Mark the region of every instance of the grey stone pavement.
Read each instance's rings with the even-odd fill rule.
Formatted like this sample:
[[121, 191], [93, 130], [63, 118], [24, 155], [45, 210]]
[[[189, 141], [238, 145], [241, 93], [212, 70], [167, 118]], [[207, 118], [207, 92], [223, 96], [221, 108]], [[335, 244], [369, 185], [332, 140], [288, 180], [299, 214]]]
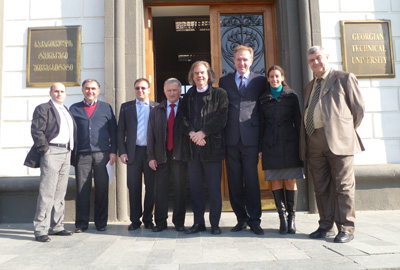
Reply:
[[[333, 244], [333, 238], [314, 240], [308, 239], [308, 234], [316, 229], [318, 216], [304, 212], [297, 213], [297, 234], [281, 236], [278, 232], [278, 214], [273, 211], [264, 211], [261, 224], [265, 231], [265, 236], [256, 236], [248, 229], [235, 233], [229, 231], [236, 221], [232, 212], [222, 212], [221, 224], [222, 234], [218, 236], [211, 236], [209, 226], [206, 232], [191, 235], [175, 232], [169, 219], [169, 229], [156, 234], [142, 227], [135, 231], [127, 231], [128, 222], [109, 223], [107, 232], [97, 232], [92, 223], [87, 232], [70, 236], [51, 236], [52, 241], [48, 243], [41, 243], [34, 240], [32, 224], [0, 224], [0, 269], [160, 269], [164, 270], [231, 269], [394, 269], [400, 269], [400, 211], [357, 211], [357, 218], [355, 238], [352, 242], [345, 244]], [[187, 226], [192, 225], [193, 217], [189, 212], [186, 221]], [[66, 223], [65, 228], [73, 231], [74, 223]]]

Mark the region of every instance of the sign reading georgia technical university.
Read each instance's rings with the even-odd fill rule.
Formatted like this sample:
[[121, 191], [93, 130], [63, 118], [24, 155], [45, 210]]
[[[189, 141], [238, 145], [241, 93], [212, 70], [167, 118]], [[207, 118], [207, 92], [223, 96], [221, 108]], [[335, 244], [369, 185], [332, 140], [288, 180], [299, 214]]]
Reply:
[[80, 86], [81, 56], [81, 26], [60, 26], [58, 27], [36, 27], [28, 28], [27, 68], [27, 87], [41, 87], [50, 86], [55, 82], [60, 82], [67, 86]]
[[395, 76], [392, 40], [391, 25], [389, 20], [366, 20], [362, 21], [340, 21], [341, 29], [341, 38], [343, 65], [343, 70], [354, 73], [358, 77], [365, 78], [382, 77], [386, 77], [390, 78]]

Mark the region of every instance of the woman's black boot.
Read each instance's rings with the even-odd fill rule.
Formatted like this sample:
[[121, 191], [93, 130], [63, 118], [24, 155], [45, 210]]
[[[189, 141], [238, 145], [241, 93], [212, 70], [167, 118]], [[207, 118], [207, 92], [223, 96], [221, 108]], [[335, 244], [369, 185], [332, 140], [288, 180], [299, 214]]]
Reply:
[[295, 218], [295, 214], [297, 198], [297, 190], [286, 190], [286, 201], [288, 216], [287, 220], [288, 228], [288, 233], [290, 234], [294, 234], [296, 233]]
[[285, 200], [284, 195], [283, 189], [278, 189], [280, 190], [276, 190], [272, 191], [274, 196], [275, 203], [280, 220], [280, 226], [279, 233], [282, 234], [286, 234], [288, 230], [288, 226], [286, 216]]

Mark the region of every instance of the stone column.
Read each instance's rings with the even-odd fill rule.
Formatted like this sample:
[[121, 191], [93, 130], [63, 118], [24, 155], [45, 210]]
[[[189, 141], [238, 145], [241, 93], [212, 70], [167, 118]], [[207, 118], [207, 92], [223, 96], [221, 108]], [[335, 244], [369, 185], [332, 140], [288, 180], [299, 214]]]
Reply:
[[[301, 46], [302, 68], [302, 76], [304, 83], [304, 85], [313, 78], [313, 74], [308, 64], [307, 57], [307, 51], [311, 46], [316, 45], [321, 45], [320, 15], [319, 10], [319, 4], [318, 0], [299, 0], [299, 18], [300, 26]], [[310, 213], [317, 213], [317, 208], [315, 198], [313, 182], [307, 180], [308, 186], [308, 205]], [[305, 167], [306, 178], [307, 176], [307, 167]], [[301, 107], [303, 107], [303, 102], [301, 102]]]
[[[145, 77], [145, 54], [144, 50], [145, 46], [144, 31], [144, 8], [142, 0], [105, 0], [105, 93], [107, 102], [113, 105], [117, 119], [118, 121], [121, 104], [135, 98], [135, 94], [133, 88], [133, 84], [136, 79], [140, 77]], [[110, 220], [127, 221], [129, 220], [128, 194], [126, 165], [122, 164], [118, 158], [116, 166], [116, 180], [110, 189], [110, 210], [109, 212]]]

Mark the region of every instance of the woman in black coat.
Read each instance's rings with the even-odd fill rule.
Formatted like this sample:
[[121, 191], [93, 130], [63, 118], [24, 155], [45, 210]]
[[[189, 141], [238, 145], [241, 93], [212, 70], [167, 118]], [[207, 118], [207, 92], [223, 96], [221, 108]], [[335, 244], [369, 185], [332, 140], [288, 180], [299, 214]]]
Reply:
[[[273, 66], [268, 69], [267, 76], [268, 81], [265, 92], [259, 97], [259, 106], [261, 127], [260, 132], [260, 151], [259, 155], [262, 160], [262, 166], [265, 171], [265, 180], [270, 180], [277, 210], [279, 214], [280, 222], [280, 228], [279, 233], [284, 234], [289, 233], [293, 234], [296, 232], [295, 221], [295, 211], [297, 190], [296, 179], [303, 178], [303, 165], [299, 157], [299, 139], [301, 119], [301, 115], [298, 98], [295, 92], [286, 85], [284, 71], [280, 66]], [[286, 219], [286, 210], [289, 216]]]

